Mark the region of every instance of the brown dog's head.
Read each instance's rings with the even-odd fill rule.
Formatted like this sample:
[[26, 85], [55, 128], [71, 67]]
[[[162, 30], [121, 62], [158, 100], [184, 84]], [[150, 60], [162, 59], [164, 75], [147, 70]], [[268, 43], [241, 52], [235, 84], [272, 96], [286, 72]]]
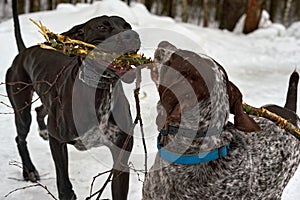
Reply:
[[180, 126], [186, 128], [201, 130], [209, 132], [221, 131], [227, 122], [229, 113], [235, 114], [234, 122], [237, 129], [247, 132], [256, 131], [260, 130], [259, 126], [247, 115], [243, 112], [242, 105], [242, 95], [237, 87], [228, 80], [225, 70], [217, 63], [214, 60], [203, 55], [199, 55], [193, 52], [179, 49], [167, 42], [161, 42], [158, 47], [155, 53], [155, 60], [158, 65], [159, 75], [158, 86], [158, 90], [160, 97], [160, 104], [162, 109], [158, 109], [157, 123], [159, 128], [164, 128], [168, 125]]
[[104, 77], [121, 79], [126, 82], [132, 82], [135, 78], [135, 73], [131, 65], [115, 68], [112, 62], [121, 55], [132, 52], [137, 52], [139, 49], [141, 44], [139, 36], [135, 31], [131, 30], [131, 26], [123, 18], [116, 16], [100, 16], [92, 19], [82, 24], [75, 26], [68, 31], [61, 34], [71, 38], [95, 45], [97, 47], [84, 59], [79, 59], [80, 62], [83, 61], [83, 74], [89, 77], [86, 79], [95, 79], [95, 81], [100, 77]]

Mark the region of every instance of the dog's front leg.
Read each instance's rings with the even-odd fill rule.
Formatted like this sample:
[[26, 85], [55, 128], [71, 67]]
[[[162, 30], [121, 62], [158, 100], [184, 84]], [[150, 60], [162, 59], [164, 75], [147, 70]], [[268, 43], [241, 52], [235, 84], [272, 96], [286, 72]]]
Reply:
[[133, 143], [133, 139], [132, 137], [130, 138], [126, 148], [125, 147], [125, 151], [121, 151], [127, 137], [127, 135], [123, 131], [119, 136], [116, 144], [117, 148], [112, 149], [111, 148], [114, 162], [113, 176], [112, 187], [112, 192], [113, 200], [125, 200], [127, 199], [129, 184], [129, 173], [128, 160], [132, 149]]
[[127, 163], [126, 170], [125, 168], [121, 170], [121, 171], [117, 169], [113, 169], [113, 173], [112, 188], [112, 194], [113, 200], [126, 200], [127, 198], [129, 186], [129, 169]]
[[68, 170], [68, 159], [67, 144], [65, 143], [61, 143], [53, 137], [49, 136], [50, 147], [53, 159], [55, 164], [56, 172], [57, 188], [58, 186], [59, 198], [61, 200], [75, 200], [76, 196], [73, 190], [72, 189], [72, 185], [69, 179]]

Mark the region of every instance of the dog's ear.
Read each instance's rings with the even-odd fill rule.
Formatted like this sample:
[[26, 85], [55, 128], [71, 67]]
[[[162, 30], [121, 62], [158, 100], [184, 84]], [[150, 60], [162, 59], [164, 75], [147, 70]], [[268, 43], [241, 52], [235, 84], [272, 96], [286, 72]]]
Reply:
[[65, 32], [62, 33], [62, 35], [67, 36], [72, 39], [80, 40], [83, 41], [84, 39], [84, 27], [85, 23], [83, 24], [77, 25], [73, 27], [69, 30]]
[[230, 113], [234, 114], [234, 124], [236, 128], [242, 131], [247, 132], [253, 132], [260, 131], [261, 129], [258, 124], [243, 111], [242, 104], [242, 95], [238, 88], [232, 83], [232, 82], [228, 81], [227, 86], [227, 90], [229, 98], [230, 109]]

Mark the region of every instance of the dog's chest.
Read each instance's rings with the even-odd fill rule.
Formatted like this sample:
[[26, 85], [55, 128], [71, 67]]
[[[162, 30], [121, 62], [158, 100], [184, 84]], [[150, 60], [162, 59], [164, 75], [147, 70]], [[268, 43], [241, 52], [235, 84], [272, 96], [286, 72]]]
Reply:
[[107, 91], [107, 93], [102, 93], [101, 97], [102, 98], [96, 99], [96, 104], [98, 109], [95, 110], [98, 123], [93, 125], [89, 129], [84, 132], [79, 134], [79, 136], [76, 140], [76, 144], [74, 145], [77, 149], [81, 150], [85, 150], [105, 145], [105, 146], [109, 146], [113, 145], [116, 141], [116, 140], [120, 131], [119, 127], [113, 123], [112, 122], [111, 114], [111, 110], [114, 104], [114, 98], [111, 93], [111, 91]]

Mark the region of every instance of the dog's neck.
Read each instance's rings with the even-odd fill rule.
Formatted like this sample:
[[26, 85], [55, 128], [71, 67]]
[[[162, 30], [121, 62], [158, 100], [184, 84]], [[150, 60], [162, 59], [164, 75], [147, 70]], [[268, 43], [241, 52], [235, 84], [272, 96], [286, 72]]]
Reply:
[[103, 72], [97, 72], [90, 66], [84, 61], [83, 60], [82, 65], [79, 69], [79, 78], [82, 82], [91, 87], [101, 89], [109, 89], [111, 93], [111, 91], [114, 84], [117, 80], [116, 75], [111, 74], [113, 73], [108, 73], [107, 70], [103, 69]]
[[[196, 105], [192, 107], [187, 110], [181, 112], [180, 121], [166, 121], [167, 125], [205, 132], [208, 137], [200, 138], [190, 138], [178, 135], [169, 135], [165, 137], [163, 143], [169, 151], [176, 153], [176, 152], [181, 153], [182, 149], [186, 149], [186, 154], [205, 153], [228, 144], [232, 136], [232, 135], [223, 131], [224, 127], [227, 123], [229, 115], [229, 100], [227, 92], [227, 86], [226, 77], [223, 71], [216, 65], [211, 67], [215, 74], [215, 80], [209, 92], [209, 98], [204, 99], [200, 101]], [[158, 114], [162, 113], [158, 106]]]
[[177, 127], [206, 133], [206, 137], [186, 137], [179, 134], [174, 135], [170, 134], [168, 136], [162, 137], [162, 143], [168, 151], [176, 153], [193, 154], [205, 153], [226, 145], [231, 142], [232, 135], [229, 131], [224, 131], [224, 127], [226, 126], [229, 110], [226, 106], [227, 95], [224, 92], [223, 99], [217, 99], [221, 102], [219, 104], [212, 106], [211, 98], [206, 99], [201, 101], [194, 107], [185, 112], [181, 113], [181, 122], [171, 122], [167, 124], [169, 125]]
[[[184, 117], [180, 118], [182, 119], [180, 123], [169, 123], [169, 125], [182, 128], [208, 133], [206, 137], [188, 137], [178, 134], [168, 134], [167, 136], [161, 137], [161, 143], [165, 148], [171, 152], [181, 154], [196, 154], [209, 152], [217, 148], [222, 147], [226, 145], [231, 141], [232, 137], [231, 133], [223, 129], [224, 127], [217, 129], [214, 127], [210, 127], [212, 112], [210, 108], [210, 101], [206, 100], [198, 103], [197, 109], [192, 109], [184, 113]], [[212, 132], [214, 131], [218, 131], [218, 133]], [[212, 134], [214, 136], [208, 136]]]
[[[112, 144], [107, 138], [106, 133], [109, 126], [110, 126], [110, 130], [117, 132], [119, 130], [117, 127], [111, 128], [115, 125], [110, 125], [109, 124], [109, 118], [115, 102], [115, 99], [118, 98], [116, 88], [122, 87], [120, 83], [114, 83], [112, 89], [105, 89], [93, 88], [89, 86], [88, 87], [85, 83], [81, 83], [86, 85], [89, 90], [94, 92], [94, 96], [95, 100], [94, 105], [95, 106], [94, 115], [98, 120], [84, 132], [80, 133], [78, 138], [76, 138], [74, 146], [79, 150], [85, 150], [104, 145], [108, 146]], [[110, 134], [114, 141], [118, 134]]]

